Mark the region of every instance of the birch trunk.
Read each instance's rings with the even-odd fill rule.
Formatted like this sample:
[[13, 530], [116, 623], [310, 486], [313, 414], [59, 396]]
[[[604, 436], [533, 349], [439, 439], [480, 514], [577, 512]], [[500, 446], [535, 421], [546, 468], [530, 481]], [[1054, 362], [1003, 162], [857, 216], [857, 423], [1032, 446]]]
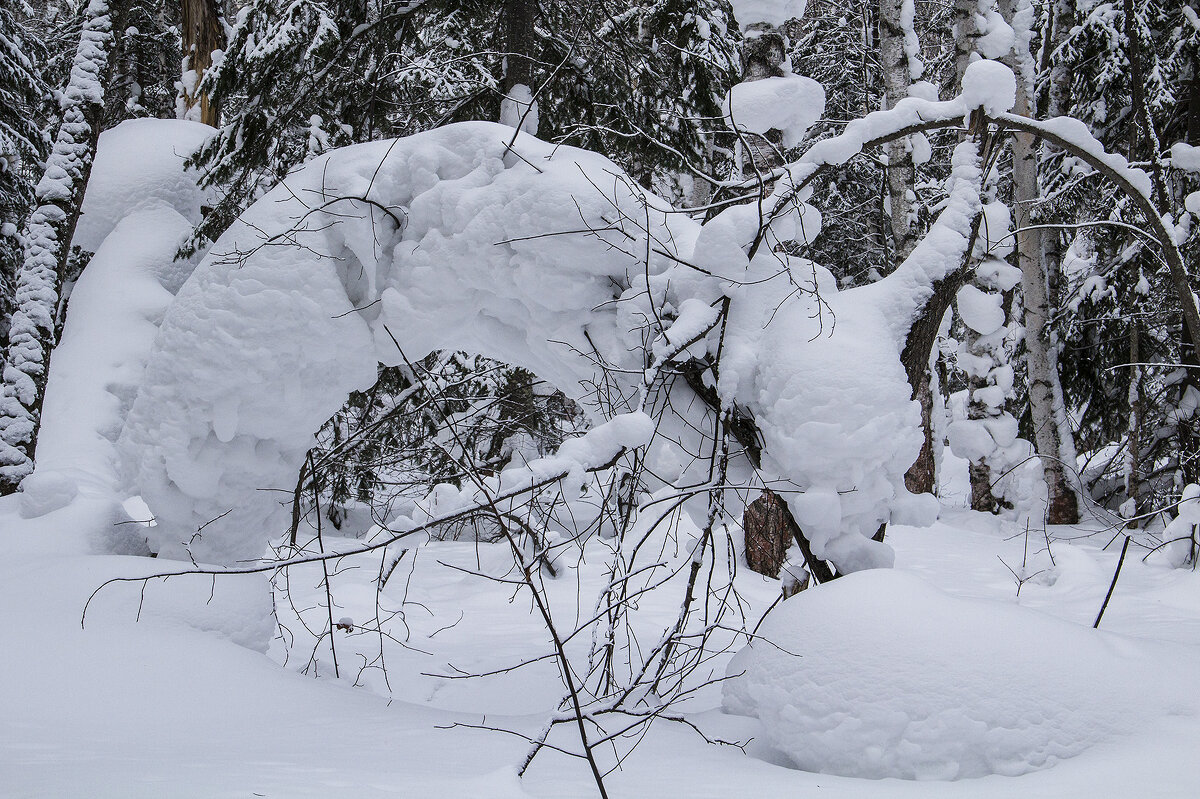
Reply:
[[[910, 197], [915, 181], [915, 169], [910, 148], [904, 139], [889, 144], [885, 149], [888, 160], [886, 175], [889, 231], [893, 247], [893, 263], [898, 266], [911, 253], [917, 242], [917, 231], [912, 223], [914, 208]], [[879, 0], [879, 51], [887, 106], [891, 108], [908, 96], [914, 68], [905, 45], [906, 29], [902, 19], [906, 0]], [[933, 493], [936, 482], [936, 462], [933, 438], [933, 397], [929, 367], [926, 363], [923, 370], [909, 377], [915, 377], [913, 397], [920, 403], [924, 440], [918, 457], [905, 476], [906, 486], [911, 493]], [[933, 321], [934, 327], [940, 327], [941, 317]]]
[[[1051, 309], [1041, 230], [1031, 229], [1033, 205], [1040, 199], [1038, 176], [1039, 157], [1035, 137], [1028, 133], [1019, 132], [1012, 135], [1013, 169], [1013, 219], [1016, 232], [1016, 253], [1021, 274], [1030, 407], [1035, 436], [1035, 449], [1041, 458], [1048, 495], [1047, 521], [1052, 524], [1073, 524], [1079, 521], [1078, 500], [1068, 481], [1056, 404], [1057, 367], [1051, 342], [1049, 321]], [[1032, 110], [1033, 62], [1027, 50], [1010, 55], [1009, 63], [1018, 77], [1015, 114], [1029, 116]], [[1001, 7], [1006, 19], [1013, 20], [1015, 14], [1028, 9], [1029, 0], [1005, 0]]]
[[1139, 518], [1145, 511], [1145, 498], [1141, 452], [1142, 425], [1144, 413], [1143, 383], [1143, 369], [1137, 365], [1141, 360], [1140, 351], [1140, 331], [1135, 312], [1135, 317], [1130, 330], [1130, 347], [1129, 354], [1132, 373], [1128, 395], [1129, 411], [1126, 474], [1126, 497], [1133, 502], [1131, 506], [1133, 519], [1127, 526], [1132, 529], [1139, 528], [1140, 522]]
[[[911, 153], [905, 141], [900, 140], [887, 145], [888, 165], [886, 171], [890, 225], [894, 249], [893, 260], [897, 266], [909, 255], [916, 243], [916, 232], [911, 220], [913, 205], [909, 196], [915, 181], [915, 170]], [[879, 11], [880, 40], [879, 49], [887, 107], [891, 108], [907, 97], [911, 79], [910, 62], [905, 47], [905, 28], [901, 21], [901, 14], [905, 0], [880, 0]]]

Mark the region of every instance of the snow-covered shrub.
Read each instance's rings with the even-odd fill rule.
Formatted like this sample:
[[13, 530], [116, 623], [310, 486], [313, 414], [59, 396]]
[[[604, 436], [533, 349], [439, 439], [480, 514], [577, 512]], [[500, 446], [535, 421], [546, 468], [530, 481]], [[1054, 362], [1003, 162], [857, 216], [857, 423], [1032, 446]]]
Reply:
[[1162, 533], [1165, 552], [1169, 562], [1177, 567], [1189, 564], [1196, 565], [1197, 555], [1200, 550], [1200, 497], [1200, 485], [1190, 484], [1184, 488], [1178, 507], [1178, 515], [1165, 528]]

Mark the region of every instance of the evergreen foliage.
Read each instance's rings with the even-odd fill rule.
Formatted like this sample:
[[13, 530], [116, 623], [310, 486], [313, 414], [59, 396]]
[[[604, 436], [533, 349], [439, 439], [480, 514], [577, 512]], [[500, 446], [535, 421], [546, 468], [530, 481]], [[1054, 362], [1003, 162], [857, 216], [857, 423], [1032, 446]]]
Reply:
[[9, 320], [14, 304], [17, 269], [22, 257], [22, 247], [19, 234], [32, 207], [37, 168], [45, 149], [38, 123], [41, 102], [47, 91], [38, 67], [45, 53], [38, 39], [28, 33], [26, 13], [6, 4], [0, 7], [0, 343], [6, 343]]
[[[201, 87], [227, 108], [230, 122], [194, 159], [205, 169], [205, 180], [228, 191], [227, 203], [198, 232], [213, 238], [248, 201], [320, 149], [379, 138], [406, 135], [454, 121], [498, 118], [505, 43], [499, 40], [501, 3], [430, 1], [418, 4], [397, 0], [256, 0], [240, 12], [225, 55], [205, 76]], [[701, 133], [719, 113], [719, 100], [734, 79], [738, 33], [726, 0], [686, 3], [674, 0], [632, 5], [607, 1], [585, 5], [545, 0], [536, 19], [535, 92], [541, 109], [539, 137], [605, 152], [646, 183], [661, 169], [704, 169], [707, 154]]]

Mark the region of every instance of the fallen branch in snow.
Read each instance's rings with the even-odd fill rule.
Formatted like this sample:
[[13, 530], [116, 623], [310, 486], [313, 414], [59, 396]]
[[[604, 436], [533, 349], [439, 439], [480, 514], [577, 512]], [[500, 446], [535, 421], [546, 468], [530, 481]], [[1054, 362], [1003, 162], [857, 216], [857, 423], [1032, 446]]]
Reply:
[[[440, 525], [460, 520], [479, 513], [486, 505], [474, 505], [468, 508], [456, 510], [430, 519], [409, 529], [401, 531], [387, 530], [393, 534], [383, 540], [350, 550], [301, 556], [243, 566], [217, 567], [200, 567], [158, 572], [149, 575], [111, 578], [105, 581], [94, 590], [85, 603], [81, 617], [81, 628], [85, 627], [88, 607], [99, 592], [111, 584], [129, 582], [146, 582], [150, 580], [189, 575], [235, 575], [273, 572], [293, 566], [320, 563], [377, 551], [415, 534], [428, 531]], [[503, 502], [526, 495], [567, 479], [574, 470], [566, 468], [556, 474], [537, 480], [526, 486], [500, 493], [493, 498], [493, 502]], [[623, 447], [609, 462], [583, 469], [583, 473], [597, 473], [613, 468], [628, 452]]]
[[1113, 594], [1130, 543], [1131, 537], [1126, 535], [1113, 577], [1104, 600], [1095, 621], [1093, 625], [1094, 629], [1098, 628], [1105, 611]]

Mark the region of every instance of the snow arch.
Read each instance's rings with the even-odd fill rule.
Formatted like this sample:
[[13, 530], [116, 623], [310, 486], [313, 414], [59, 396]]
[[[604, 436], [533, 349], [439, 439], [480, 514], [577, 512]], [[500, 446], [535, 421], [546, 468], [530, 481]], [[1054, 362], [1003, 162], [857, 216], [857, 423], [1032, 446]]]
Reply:
[[133, 489], [144, 497], [158, 520], [150, 543], [163, 554], [223, 562], [260, 555], [266, 539], [280, 531], [278, 498], [269, 489], [290, 486], [316, 429], [343, 404], [348, 393], [374, 384], [378, 363], [395, 364], [446, 348], [470, 350], [527, 368], [578, 397], [597, 376], [596, 359], [640, 371], [643, 365], [634, 355], [648, 321], [619, 301], [636, 277], [667, 270], [669, 258], [645, 251], [646, 227], [655, 238], [688, 246], [689, 226], [668, 224], [665, 207], [633, 185], [606, 158], [521, 137], [510, 150], [511, 128], [476, 122], [392, 142], [370, 143], [334, 152], [304, 167], [250, 209], [215, 245], [166, 315], [119, 444]]
[[[547, 144], [492, 123], [464, 123], [401, 140], [366, 144], [334, 151], [299, 170], [248, 210], [210, 251], [166, 314], [119, 443], [130, 491], [142, 495], [158, 520], [149, 543], [163, 555], [226, 563], [260, 556], [268, 539], [286, 529], [283, 509], [315, 430], [341, 406], [349, 392], [374, 384], [378, 363], [398, 363], [437, 349], [466, 349], [522, 366], [578, 398], [588, 393], [602, 370], [633, 396], [649, 363], [687, 344], [688, 354], [722, 351], [719, 396], [754, 415], [763, 439], [762, 478], [785, 481], [789, 503], [819, 555], [846, 571], [891, 563], [890, 549], [868, 539], [904, 498], [903, 474], [919, 447], [917, 409], [911, 400], [883, 293], [837, 293], [827, 270], [765, 251], [749, 260], [745, 253], [757, 231], [760, 208], [732, 207], [702, 228], [639, 188], [601, 155]], [[669, 388], [672, 413], [659, 428], [649, 459], [664, 474], [678, 474], [700, 450], [698, 437], [686, 431], [709, 410], [679, 379]], [[728, 308], [723, 334], [703, 335], [722, 305]], [[695, 458], [690, 467], [707, 471], [707, 458]], [[750, 479], [744, 462], [738, 480]]]

